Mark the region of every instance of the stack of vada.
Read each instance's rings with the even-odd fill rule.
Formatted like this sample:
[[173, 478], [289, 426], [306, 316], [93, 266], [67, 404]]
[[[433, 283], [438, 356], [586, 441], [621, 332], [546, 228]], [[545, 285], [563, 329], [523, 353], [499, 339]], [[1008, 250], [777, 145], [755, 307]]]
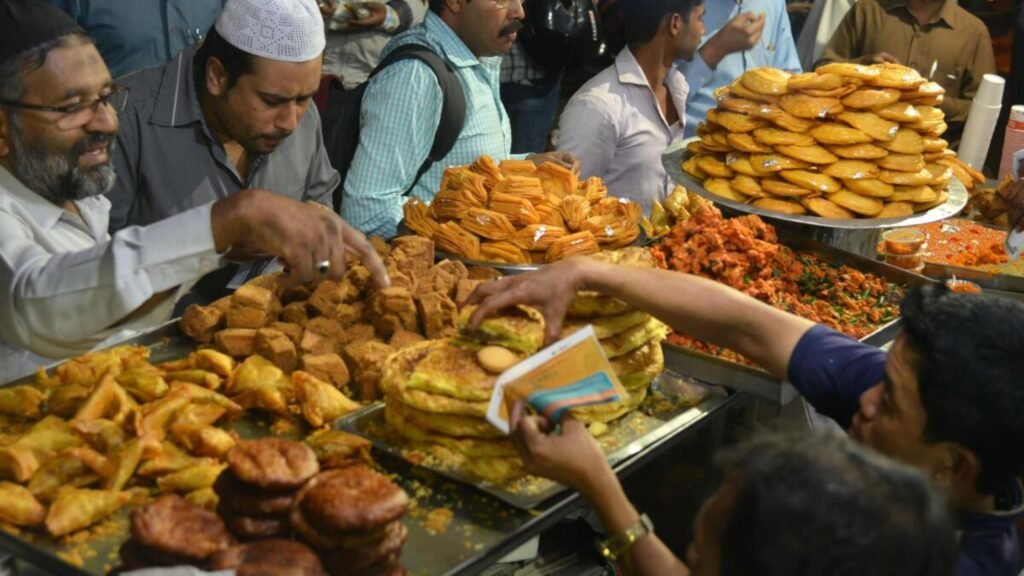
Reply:
[[230, 531], [240, 540], [253, 540], [290, 534], [289, 513], [298, 490], [319, 472], [319, 464], [314, 450], [304, 443], [276, 438], [263, 438], [257, 440], [241, 441], [226, 454], [228, 466], [217, 479], [213, 488], [219, 498], [217, 511]]
[[755, 68], [744, 73], [735, 82], [716, 91], [717, 106], [696, 129], [700, 140], [689, 144], [693, 155], [683, 163], [683, 170], [703, 182], [704, 189], [723, 198], [790, 215], [811, 215], [833, 219], [906, 217], [944, 204], [949, 198], [948, 186], [955, 175], [969, 189], [983, 176], [959, 160], [942, 137], [948, 126], [940, 108], [945, 90], [910, 67], [890, 63], [868, 66], [850, 63], [830, 63], [810, 72], [795, 75], [773, 68]]
[[291, 524], [297, 536], [319, 552], [326, 568], [333, 575], [358, 576], [388, 576], [406, 573], [398, 561], [408, 531], [401, 520], [410, 503], [408, 495], [388, 478], [363, 464], [359, 464], [325, 471], [313, 477], [297, 494], [290, 515]]

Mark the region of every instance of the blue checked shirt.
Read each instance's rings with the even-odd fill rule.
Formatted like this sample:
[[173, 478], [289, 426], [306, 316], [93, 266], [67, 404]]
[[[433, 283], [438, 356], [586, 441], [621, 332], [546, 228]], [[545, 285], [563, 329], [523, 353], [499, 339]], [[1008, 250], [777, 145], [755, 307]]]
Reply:
[[[371, 80], [364, 95], [361, 111], [359, 144], [345, 182], [341, 214], [347, 222], [367, 234], [390, 238], [396, 235], [396, 228], [402, 218], [403, 192], [411, 186], [420, 167], [427, 158], [440, 122], [443, 96], [435, 75], [430, 67], [420, 61], [411, 59], [398, 62], [385, 69]], [[432, 165], [409, 195], [429, 202], [438, 190], [445, 166], [468, 165], [486, 153], [498, 161], [511, 157], [511, 130], [509, 120], [501, 102], [499, 90], [500, 57], [477, 58], [453, 31], [435, 14], [429, 11], [423, 23], [394, 38], [382, 52], [382, 58], [399, 46], [415, 42], [432, 48], [450, 64], [461, 82], [467, 103], [465, 123], [459, 139], [446, 157]]]

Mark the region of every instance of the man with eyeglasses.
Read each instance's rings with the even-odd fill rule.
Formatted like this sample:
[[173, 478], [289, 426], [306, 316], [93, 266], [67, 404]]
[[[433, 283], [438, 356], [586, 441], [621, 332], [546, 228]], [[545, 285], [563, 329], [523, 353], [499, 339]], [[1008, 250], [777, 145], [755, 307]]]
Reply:
[[388, 66], [370, 80], [362, 101], [359, 144], [345, 180], [341, 211], [345, 220], [365, 233], [389, 237], [395, 236], [406, 194], [429, 202], [438, 190], [445, 166], [470, 164], [485, 153], [497, 161], [510, 158], [529, 158], [538, 163], [553, 161], [578, 170], [578, 162], [573, 155], [559, 152], [518, 155], [511, 154], [511, 131], [509, 119], [500, 99], [500, 56], [508, 52], [515, 41], [524, 17], [523, 0], [429, 0], [429, 11], [423, 23], [393, 39], [382, 54], [382, 59], [399, 46], [414, 44], [425, 46], [440, 55], [460, 80], [466, 101], [465, 121], [457, 142], [445, 157], [438, 159], [422, 174], [417, 174], [430, 153], [441, 118], [444, 94], [432, 69], [421, 60], [406, 59]]
[[[147, 69], [118, 80], [131, 90], [128, 105], [120, 115], [121, 129], [113, 159], [119, 177], [108, 195], [111, 205], [110, 232], [132, 225], [146, 225], [245, 189], [261, 188], [298, 200], [330, 205], [333, 192], [341, 182], [324, 149], [320, 119], [312, 100], [319, 87], [325, 39], [324, 23], [316, 0], [227, 0], [224, 9], [201, 43], [186, 49], [164, 66]], [[195, 299], [205, 303], [225, 295], [233, 277], [239, 283], [263, 270], [261, 266], [246, 267], [228, 266], [197, 284]], [[264, 256], [246, 246], [235, 246], [231, 258]]]
[[385, 269], [366, 239], [328, 210], [260, 190], [250, 190], [196, 207], [147, 227], [131, 227], [110, 236], [106, 228], [111, 204], [103, 195], [117, 179], [111, 156], [117, 146], [118, 110], [125, 106], [127, 91], [115, 85], [98, 51], [83, 30], [64, 13], [37, 0], [0, 0], [0, 288], [0, 382], [5, 382], [44, 363], [83, 352], [167, 320], [175, 298], [203, 274], [222, 265], [222, 255], [241, 243], [286, 261], [296, 282], [343, 275], [348, 249], [368, 265], [380, 285], [388, 283]]

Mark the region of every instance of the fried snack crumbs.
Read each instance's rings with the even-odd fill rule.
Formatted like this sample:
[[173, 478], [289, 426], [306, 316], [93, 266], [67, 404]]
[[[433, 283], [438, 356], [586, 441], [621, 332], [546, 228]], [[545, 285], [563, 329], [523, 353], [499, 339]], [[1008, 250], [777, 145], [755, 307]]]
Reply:
[[428, 513], [424, 525], [428, 532], [433, 535], [444, 534], [452, 520], [454, 515], [451, 509], [447, 508], [433, 508]]

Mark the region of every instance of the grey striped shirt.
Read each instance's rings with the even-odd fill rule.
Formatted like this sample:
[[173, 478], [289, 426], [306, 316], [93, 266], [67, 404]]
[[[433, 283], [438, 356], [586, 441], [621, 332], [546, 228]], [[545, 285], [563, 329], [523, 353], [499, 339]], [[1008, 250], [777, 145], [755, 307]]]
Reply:
[[118, 80], [130, 90], [130, 102], [119, 116], [120, 126], [114, 160], [118, 180], [108, 196], [111, 201], [110, 227], [111, 233], [130, 225], [146, 225], [224, 197], [244, 188], [262, 188], [299, 200], [313, 200], [331, 207], [331, 194], [340, 182], [340, 176], [330, 165], [322, 138], [320, 118], [314, 106], [310, 106], [295, 131], [270, 154], [256, 159], [249, 170], [248, 180], [243, 182], [221, 145], [213, 136], [204, 118], [195, 89], [192, 63], [195, 45], [184, 50], [166, 65], [136, 72]]

